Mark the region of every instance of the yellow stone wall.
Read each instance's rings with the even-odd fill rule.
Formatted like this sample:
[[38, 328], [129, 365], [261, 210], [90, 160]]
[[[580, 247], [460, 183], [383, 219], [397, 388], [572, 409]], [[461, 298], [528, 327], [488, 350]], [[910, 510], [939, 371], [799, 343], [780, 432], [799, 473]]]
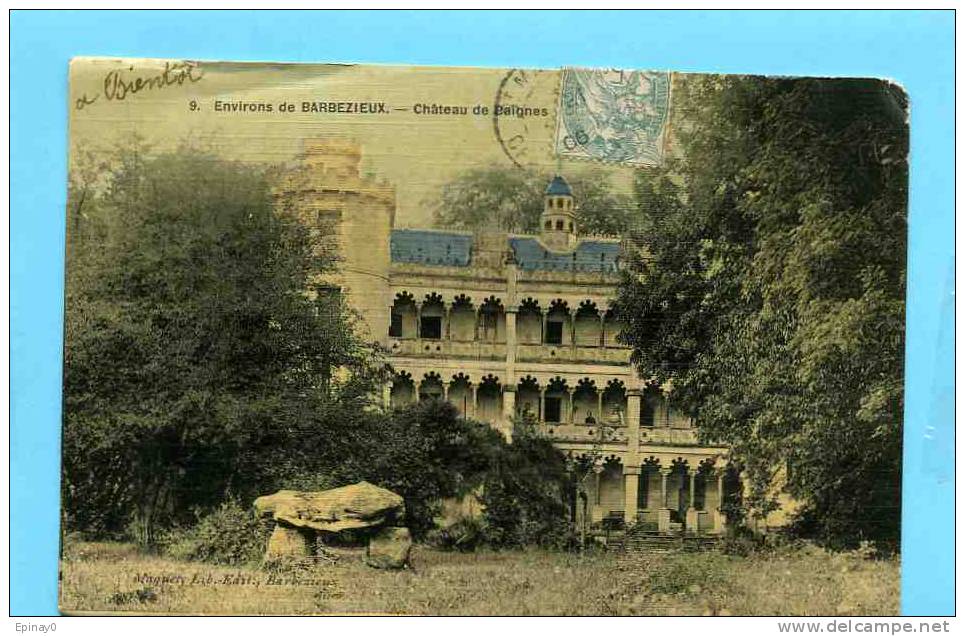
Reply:
[[348, 140], [331, 139], [307, 142], [298, 167], [288, 172], [275, 190], [281, 205], [301, 217], [307, 224], [319, 227], [321, 232], [334, 231], [338, 259], [338, 273], [322, 277], [326, 282], [340, 287], [348, 302], [363, 318], [363, 335], [370, 340], [384, 342], [387, 337], [391, 302], [388, 276], [390, 261], [390, 237], [394, 222], [395, 196], [393, 189], [388, 185], [360, 175], [361, 154], [358, 145]]

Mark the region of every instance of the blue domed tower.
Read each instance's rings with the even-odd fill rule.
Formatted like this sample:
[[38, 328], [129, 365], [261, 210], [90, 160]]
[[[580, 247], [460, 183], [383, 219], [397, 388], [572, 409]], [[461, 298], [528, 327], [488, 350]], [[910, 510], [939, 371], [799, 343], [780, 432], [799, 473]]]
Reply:
[[563, 251], [571, 249], [575, 246], [577, 233], [575, 201], [570, 186], [562, 176], [558, 175], [552, 179], [544, 194], [544, 208], [540, 220], [541, 238], [546, 247], [558, 251]]

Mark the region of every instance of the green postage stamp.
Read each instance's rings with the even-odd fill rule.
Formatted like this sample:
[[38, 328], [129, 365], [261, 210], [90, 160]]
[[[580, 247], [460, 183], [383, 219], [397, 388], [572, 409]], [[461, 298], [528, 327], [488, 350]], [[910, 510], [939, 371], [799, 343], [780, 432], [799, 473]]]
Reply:
[[563, 156], [652, 166], [660, 163], [670, 111], [671, 85], [670, 74], [665, 72], [588, 69], [566, 69], [563, 73], [557, 126], [556, 152]]

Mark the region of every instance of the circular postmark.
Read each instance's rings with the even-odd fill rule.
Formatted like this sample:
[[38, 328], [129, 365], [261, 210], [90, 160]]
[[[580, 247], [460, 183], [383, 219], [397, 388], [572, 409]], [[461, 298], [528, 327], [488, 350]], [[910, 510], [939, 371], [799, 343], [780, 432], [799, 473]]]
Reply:
[[493, 126], [496, 139], [507, 158], [518, 168], [545, 163], [552, 161], [552, 147], [555, 130], [555, 109], [557, 103], [560, 77], [559, 72], [524, 69], [510, 69], [501, 81], [495, 97], [493, 112]]

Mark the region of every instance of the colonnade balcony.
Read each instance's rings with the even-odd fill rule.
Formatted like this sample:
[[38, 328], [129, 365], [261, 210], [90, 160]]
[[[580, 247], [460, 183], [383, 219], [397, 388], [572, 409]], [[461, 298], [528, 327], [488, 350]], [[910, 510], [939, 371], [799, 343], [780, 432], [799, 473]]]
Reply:
[[723, 534], [726, 524], [725, 510], [740, 490], [740, 484], [736, 474], [718, 452], [708, 449], [706, 453], [698, 453], [686, 457], [669, 455], [660, 457], [650, 456], [637, 463], [628, 464], [617, 454], [604, 455], [575, 452], [570, 452], [570, 463], [579, 487], [587, 496], [587, 512], [591, 524], [618, 519], [624, 525], [636, 525], [646, 531], [671, 534], [710, 535]]
[[427, 399], [441, 399], [452, 403], [463, 417], [503, 425], [514, 418], [526, 418], [536, 423], [539, 431], [549, 438], [562, 441], [593, 441], [601, 426], [612, 430], [613, 441], [621, 443], [696, 445], [697, 437], [690, 418], [675, 409], [659, 388], [651, 386], [643, 390], [627, 388], [623, 378], [589, 377], [527, 374], [508, 383], [496, 373], [468, 370], [453, 373], [433, 370], [398, 369], [392, 381], [386, 385], [383, 397], [386, 407], [396, 407]]
[[[542, 358], [555, 357], [566, 349], [612, 349], [624, 352], [628, 349], [618, 341], [621, 324], [612, 309], [599, 307], [595, 300], [585, 299], [571, 307], [570, 300], [559, 298], [541, 300], [529, 297], [512, 306], [505, 306], [502, 297], [495, 295], [472, 297], [464, 293], [445, 299], [442, 294], [431, 292], [419, 298], [406, 290], [396, 294], [390, 315], [389, 339], [407, 352], [457, 352], [464, 349], [440, 343], [480, 343], [510, 345], [519, 348], [521, 354]], [[627, 361], [626, 354], [615, 354], [614, 360]]]

